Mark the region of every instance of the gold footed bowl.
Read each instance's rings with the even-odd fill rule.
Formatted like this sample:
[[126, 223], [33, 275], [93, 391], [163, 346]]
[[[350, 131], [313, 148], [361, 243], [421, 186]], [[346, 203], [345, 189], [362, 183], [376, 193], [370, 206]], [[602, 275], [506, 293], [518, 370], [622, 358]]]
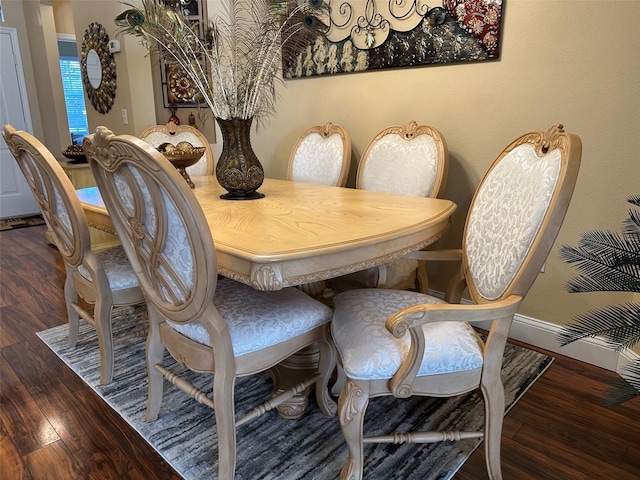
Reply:
[[188, 167], [193, 165], [198, 162], [205, 152], [205, 147], [192, 147], [191, 149], [181, 150], [176, 149], [169, 151], [160, 151], [174, 166], [179, 172], [191, 188], [196, 187], [193, 183], [185, 169]]

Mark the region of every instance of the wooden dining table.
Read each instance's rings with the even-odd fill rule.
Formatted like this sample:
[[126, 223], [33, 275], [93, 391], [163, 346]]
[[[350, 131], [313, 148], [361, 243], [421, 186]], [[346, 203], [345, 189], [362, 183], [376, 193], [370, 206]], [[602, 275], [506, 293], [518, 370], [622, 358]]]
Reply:
[[[191, 176], [195, 186], [193, 192], [203, 209], [214, 239], [220, 274], [261, 290], [274, 290], [321, 281], [389, 262], [403, 255], [423, 248], [440, 238], [450, 225], [456, 205], [448, 200], [409, 196], [265, 178], [260, 190], [266, 197], [254, 200], [224, 200], [219, 197], [225, 192], [213, 176]], [[77, 190], [90, 227], [111, 233], [116, 233], [96, 186]]]
[[[204, 212], [214, 240], [220, 274], [260, 290], [277, 290], [296, 285], [311, 294], [322, 293], [324, 280], [383, 264], [435, 242], [449, 228], [456, 205], [448, 200], [409, 196], [265, 178], [260, 190], [266, 197], [254, 200], [224, 200], [219, 197], [225, 193], [214, 176], [191, 176], [195, 187], [193, 191]], [[274, 381], [274, 392], [297, 384], [317, 367], [318, 349], [309, 347], [274, 367], [269, 373]], [[116, 232], [96, 186], [77, 190], [84, 211], [90, 226], [111, 233]], [[309, 392], [305, 391], [278, 407], [279, 414], [286, 418], [299, 418], [305, 411]]]

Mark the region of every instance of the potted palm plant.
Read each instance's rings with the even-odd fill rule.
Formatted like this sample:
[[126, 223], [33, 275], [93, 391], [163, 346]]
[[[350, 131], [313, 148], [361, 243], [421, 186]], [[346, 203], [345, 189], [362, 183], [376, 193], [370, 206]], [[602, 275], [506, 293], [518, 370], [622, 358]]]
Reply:
[[[610, 231], [595, 230], [584, 233], [578, 243], [577, 247], [563, 246], [560, 251], [560, 257], [566, 262], [574, 266], [581, 273], [566, 284], [567, 291], [572, 293], [585, 292], [640, 292], [640, 210], [631, 208], [629, 212], [629, 216], [623, 223], [621, 235]], [[620, 352], [631, 348], [640, 342], [640, 304], [632, 302], [620, 305], [611, 305], [580, 315], [562, 329], [559, 335], [559, 341], [562, 346], [587, 337], [603, 337], [610, 348]], [[620, 379], [612, 385], [605, 399], [607, 404], [616, 405], [640, 395], [640, 360], [634, 360], [624, 367]], [[640, 207], [640, 195], [633, 195], [628, 198], [628, 202], [636, 207]]]
[[267, 0], [221, 0], [220, 13], [208, 23], [204, 38], [200, 38], [195, 28], [169, 0], [141, 0], [139, 5], [126, 4], [130, 7], [115, 19], [121, 33], [139, 37], [144, 46], [166, 61], [179, 65], [191, 79], [216, 119], [223, 137], [223, 150], [216, 167], [216, 177], [227, 193], [222, 198], [235, 199], [250, 199], [264, 196], [257, 191], [264, 178], [263, 170], [250, 145], [250, 131], [252, 123], [260, 124], [274, 113], [277, 96], [276, 82], [283, 82], [280, 73], [283, 61], [288, 61], [308, 39], [308, 35], [314, 35], [324, 28], [320, 19], [326, 9], [324, 2], [317, 0], [302, 1], [294, 0], [279, 1]]

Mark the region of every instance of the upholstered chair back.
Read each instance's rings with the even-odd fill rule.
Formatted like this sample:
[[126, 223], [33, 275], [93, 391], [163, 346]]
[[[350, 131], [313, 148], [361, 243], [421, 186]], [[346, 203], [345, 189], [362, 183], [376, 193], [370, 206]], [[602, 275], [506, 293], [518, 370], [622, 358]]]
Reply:
[[335, 186], [345, 186], [347, 181], [351, 158], [351, 144], [348, 132], [342, 127], [333, 124], [329, 122], [324, 125], [311, 127], [300, 136], [292, 151], [289, 163], [288, 176], [289, 180]]
[[[328, 382], [335, 365], [335, 353], [327, 335], [332, 309], [295, 288], [266, 292], [227, 278], [218, 279], [218, 268], [214, 243], [207, 219], [193, 192], [167, 159], [147, 143], [135, 137], [126, 135], [116, 136], [104, 127], [98, 127], [96, 133], [86, 138], [83, 144], [102, 197], [147, 299], [150, 326], [146, 346], [148, 389], [146, 421], [154, 421], [159, 417], [165, 378], [197, 401], [214, 409], [218, 454], [218, 479], [233, 479], [236, 463], [236, 428], [315, 387], [317, 405], [326, 416], [334, 415], [337, 407], [328, 394]], [[317, 366], [311, 374], [301, 372], [301, 378], [290, 385], [275, 383], [273, 396], [237, 418], [235, 412], [235, 377], [270, 371], [274, 380], [279, 382], [280, 374], [277, 365], [301, 350], [317, 345]], [[203, 390], [181, 375], [184, 369], [213, 375], [213, 392]], [[164, 366], [166, 348], [180, 367]]]
[[[114, 374], [114, 362], [112, 324], [112, 311], [114, 307], [121, 306], [137, 305], [143, 302], [143, 296], [134, 273], [120, 245], [99, 249], [92, 249], [88, 224], [78, 196], [72, 183], [58, 162], [43, 144], [27, 132], [17, 131], [9, 125], [5, 125], [3, 135], [39, 204], [41, 212], [65, 265], [66, 275], [64, 291], [69, 324], [69, 346], [74, 347], [78, 341], [80, 316], [96, 328], [100, 353], [100, 383], [105, 384], [110, 383]], [[80, 296], [85, 302], [79, 302]], [[86, 304], [93, 306], [87, 309]]]
[[205, 151], [200, 160], [193, 165], [185, 169], [191, 175], [212, 175], [214, 170], [215, 164], [210, 145], [207, 139], [200, 131], [193, 127], [186, 125], [178, 125], [170, 122], [165, 125], [155, 125], [145, 130], [139, 137], [149, 143], [152, 147], [157, 148], [164, 143], [170, 143], [174, 145], [184, 141], [188, 142], [195, 147], [204, 147]]
[[403, 126], [393, 126], [382, 131], [370, 142], [362, 156], [358, 169], [356, 188], [392, 193], [430, 197], [437, 197], [445, 185], [448, 166], [448, 152], [445, 140], [439, 131], [427, 125], [418, 125], [414, 120]]
[[67, 175], [49, 150], [37, 139], [25, 131], [16, 131], [11, 125], [4, 125], [3, 136], [24, 175], [26, 180], [40, 207], [41, 212], [55, 243], [64, 259], [65, 263], [75, 268], [82, 263], [86, 254], [91, 254], [91, 246], [88, 225], [74, 187]]
[[[434, 198], [440, 195], [445, 186], [448, 168], [448, 152], [446, 142], [442, 134], [436, 129], [427, 125], [419, 125], [413, 120], [402, 126], [394, 126], [384, 129], [370, 141], [360, 160], [356, 180], [356, 188], [397, 194], [430, 197]], [[337, 289], [367, 287], [381, 287], [402, 289], [417, 287], [426, 293], [428, 286], [428, 278], [425, 266], [416, 260], [400, 258], [390, 263], [348, 275], [335, 282]]]
[[187, 322], [201, 315], [207, 306], [211, 305], [216, 285], [217, 265], [212, 237], [204, 214], [193, 193], [177, 171], [164, 156], [147, 143], [133, 136], [116, 137], [106, 127], [98, 127], [96, 133], [86, 138], [84, 145], [95, 178], [107, 209], [133, 267], [136, 272], [148, 303], [164, 317], [175, 323]]
[[[542, 132], [524, 135], [506, 148], [489, 169], [481, 182], [471, 203], [463, 238], [463, 267], [467, 273], [467, 281], [472, 298], [477, 303], [499, 300], [513, 294], [524, 296], [544, 263], [567, 208], [555, 208], [556, 202], [565, 202], [571, 196], [577, 174], [579, 162], [569, 158], [569, 151], [574, 155], [581, 155], [581, 150], [574, 137], [561, 131], [561, 126], [556, 126], [543, 134], [548, 137], [541, 140]], [[566, 186], [561, 189], [557, 188], [558, 183]]]

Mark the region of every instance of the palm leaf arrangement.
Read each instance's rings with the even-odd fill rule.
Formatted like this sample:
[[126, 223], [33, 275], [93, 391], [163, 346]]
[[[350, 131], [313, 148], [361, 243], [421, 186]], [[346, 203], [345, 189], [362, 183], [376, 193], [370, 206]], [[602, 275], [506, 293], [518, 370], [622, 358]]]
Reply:
[[[560, 257], [566, 262], [574, 266], [581, 273], [566, 284], [567, 291], [572, 293], [585, 292], [608, 292], [615, 291], [640, 293], [640, 210], [632, 208], [629, 212], [629, 216], [623, 223], [621, 235], [613, 232], [596, 230], [584, 233], [578, 243], [577, 247], [563, 246], [560, 251]], [[620, 305], [611, 305], [585, 313], [574, 318], [575, 322], [565, 326], [560, 333], [558, 339], [562, 346], [587, 337], [602, 337], [612, 349], [619, 352], [630, 349], [640, 342], [640, 303], [627, 303]], [[640, 395], [640, 360], [634, 360], [624, 367], [620, 379], [613, 384], [604, 401], [611, 405], [617, 405]], [[632, 195], [627, 199], [630, 204], [640, 208], [640, 195]]]
[[259, 124], [274, 112], [277, 95], [275, 83], [283, 81], [280, 75], [283, 60], [288, 61], [288, 57], [297, 53], [299, 45], [303, 45], [307, 35], [323, 30], [324, 25], [320, 20], [326, 10], [324, 2], [317, 0], [302, 1], [292, 0], [283, 1], [263, 0], [221, 0], [221, 13], [211, 20], [206, 30], [205, 38], [200, 39], [193, 24], [172, 6], [173, 2], [165, 0], [141, 0], [140, 5], [126, 4], [129, 8], [115, 19], [120, 33], [138, 36], [145, 47], [166, 61], [180, 65], [200, 91], [207, 105], [217, 118], [226, 119], [238, 118], [245, 119], [254, 118]]

